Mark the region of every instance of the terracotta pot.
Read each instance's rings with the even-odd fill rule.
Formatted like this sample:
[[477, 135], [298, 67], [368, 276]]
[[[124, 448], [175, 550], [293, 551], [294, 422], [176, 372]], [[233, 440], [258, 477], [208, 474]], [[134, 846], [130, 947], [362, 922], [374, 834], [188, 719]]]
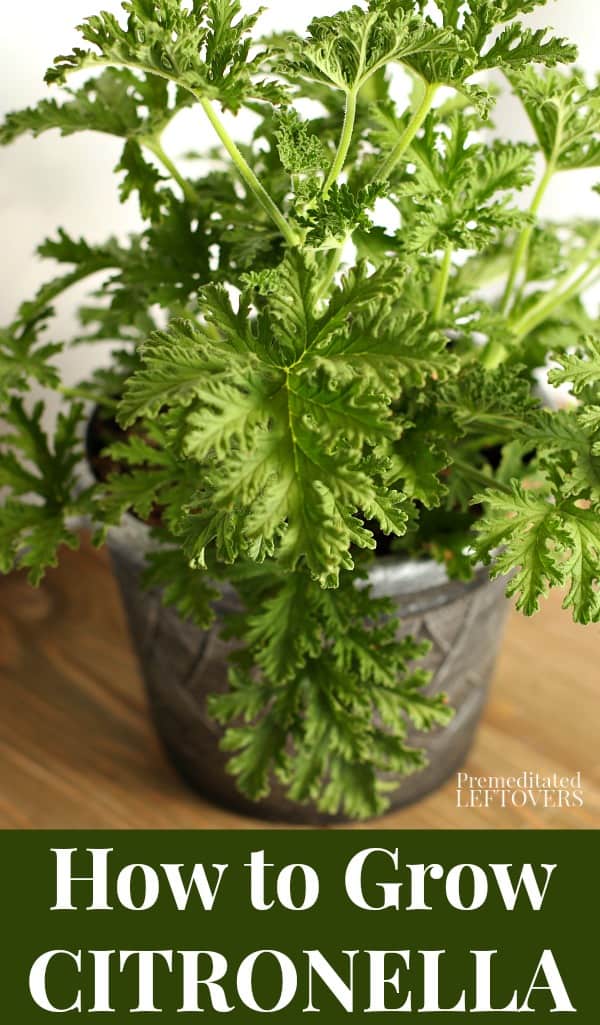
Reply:
[[[217, 623], [207, 632], [182, 621], [175, 612], [162, 606], [160, 592], [143, 590], [139, 581], [149, 537], [145, 526], [128, 516], [121, 527], [110, 534], [109, 547], [145, 683], [155, 725], [171, 760], [184, 778], [197, 790], [216, 803], [265, 820], [316, 825], [343, 820], [319, 813], [315, 806], [300, 806], [287, 800], [283, 787], [274, 779], [270, 797], [256, 804], [241, 796], [226, 768], [227, 757], [218, 747], [224, 731], [207, 715], [207, 695], [227, 688], [227, 662], [233, 644], [220, 639], [219, 614], [237, 605], [235, 591], [226, 587], [217, 606]], [[391, 596], [397, 603], [403, 630], [433, 643], [425, 664], [434, 672], [431, 691], [445, 691], [457, 713], [449, 726], [426, 734], [410, 731], [409, 742], [427, 751], [429, 767], [400, 781], [390, 795], [392, 809], [416, 801], [438, 787], [464, 763], [483, 711], [508, 608], [502, 579], [491, 583], [486, 570], [480, 569], [471, 583], [449, 582], [443, 569], [434, 563], [385, 558], [375, 564], [369, 577], [376, 596]]]

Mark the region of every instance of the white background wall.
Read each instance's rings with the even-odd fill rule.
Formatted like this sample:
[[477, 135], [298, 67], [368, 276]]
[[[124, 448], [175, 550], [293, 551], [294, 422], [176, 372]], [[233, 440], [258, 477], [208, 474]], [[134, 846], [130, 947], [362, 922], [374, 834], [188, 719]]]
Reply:
[[[104, 136], [88, 135], [62, 138], [54, 131], [37, 140], [23, 139], [0, 153], [0, 234], [3, 257], [0, 267], [0, 324], [10, 320], [20, 300], [31, 296], [39, 284], [54, 271], [51, 265], [44, 266], [32, 255], [38, 242], [60, 225], [72, 233], [101, 241], [108, 233], [125, 234], [139, 223], [135, 199], [122, 206], [118, 202], [112, 169], [118, 157], [119, 142]], [[57, 53], [66, 53], [79, 41], [73, 26], [101, 8], [118, 13], [118, 0], [31, 0], [4, 5], [0, 41], [0, 114], [31, 104], [48, 93], [42, 74]], [[527, 20], [535, 25], [549, 23], [580, 46], [582, 65], [591, 70], [598, 69], [597, 42], [600, 37], [600, 0], [556, 0]], [[261, 19], [264, 31], [285, 27], [300, 29], [313, 17], [352, 6], [349, 0], [265, 0], [270, 9]], [[546, 213], [564, 218], [589, 212], [591, 201], [587, 185], [599, 176], [588, 172], [573, 176], [569, 185], [557, 180], [548, 195]], [[174, 157], [189, 148], [200, 149], [211, 141], [211, 131], [198, 112], [187, 112], [165, 139], [165, 146]], [[87, 353], [78, 350], [64, 357], [68, 378], [74, 382], [86, 373], [91, 362], [102, 358], [101, 352]], [[504, 134], [522, 137], [525, 127], [517, 108], [509, 102], [501, 105], [497, 119]], [[73, 311], [85, 288], [61, 301], [55, 337], [67, 336], [74, 328]], [[244, 4], [253, 10], [255, 3]]]

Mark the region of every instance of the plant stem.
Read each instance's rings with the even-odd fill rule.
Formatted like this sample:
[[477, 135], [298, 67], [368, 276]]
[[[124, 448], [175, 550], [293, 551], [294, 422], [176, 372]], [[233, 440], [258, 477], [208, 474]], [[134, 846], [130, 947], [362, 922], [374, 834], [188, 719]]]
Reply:
[[221, 141], [234, 162], [241, 177], [279, 229], [290, 246], [295, 247], [299, 245], [300, 240], [250, 167], [218, 116], [211, 103], [198, 91], [186, 84], [181, 83], [176, 76], [147, 65], [141, 62], [123, 60], [119, 61], [99, 58], [95, 63], [96, 66], [102, 65], [130, 67], [142, 71], [146, 74], [160, 77], [172, 82], [189, 92], [202, 107]]
[[[509, 311], [512, 303], [516, 284], [523, 265], [527, 262], [531, 241], [535, 224], [529, 224], [520, 235], [511, 265], [501, 307], [502, 313], [506, 315]], [[548, 161], [544, 175], [538, 187], [529, 211], [532, 218], [536, 218], [548, 187], [556, 171], [555, 157]]]
[[[600, 265], [600, 261], [598, 257], [576, 278], [572, 281], [574, 272], [586, 262], [590, 256], [596, 254], [600, 243], [600, 230], [593, 235], [588, 244], [584, 247], [566, 275], [518, 320], [512, 323], [513, 342], [521, 340], [544, 321], [552, 312], [570, 299], [578, 295], [585, 285], [591, 284], [590, 279]], [[488, 344], [483, 352], [482, 363], [488, 369], [496, 369], [506, 358], [509, 347], [495, 341]]]
[[199, 201], [199, 196], [197, 192], [190, 182], [181, 174], [176, 166], [163, 148], [159, 138], [149, 137], [142, 140], [145, 147], [150, 150], [163, 165], [182, 190], [186, 199], [193, 205], [198, 205]]
[[342, 261], [343, 251], [343, 244], [332, 251], [329, 257], [328, 265], [313, 295], [315, 306], [319, 301], [325, 297], [331, 286]]
[[454, 458], [451, 464], [457, 469], [476, 483], [486, 488], [492, 488], [509, 495], [513, 494], [512, 489], [508, 486], [486, 475], [483, 471], [479, 470], [471, 464], [458, 459]]
[[482, 366], [487, 370], [495, 370], [504, 362], [508, 354], [508, 350], [506, 346], [496, 340], [487, 342], [482, 351], [481, 361]]
[[105, 396], [96, 396], [84, 389], [73, 387], [60, 386], [57, 390], [59, 394], [65, 398], [72, 399], [80, 399], [89, 402], [95, 402], [111, 408], [117, 409], [119, 404], [118, 400]]
[[378, 170], [373, 176], [374, 181], [386, 181], [412, 142], [425, 120], [432, 107], [435, 96], [439, 87], [436, 83], [429, 83], [426, 88], [423, 98], [419, 106], [412, 116], [407, 126], [396, 145]]
[[439, 273], [437, 295], [433, 313], [433, 318], [435, 323], [439, 323], [442, 315], [450, 277], [452, 262], [453, 248], [451, 244], [447, 244]]
[[587, 262], [590, 257], [595, 257], [591, 269], [598, 264], [600, 257], [600, 228], [592, 236], [589, 241], [579, 252], [577, 258], [573, 261], [569, 270], [562, 278], [562, 283], [566, 283], [577, 269]]
[[600, 260], [585, 269], [563, 292], [552, 289], [519, 320], [513, 326], [513, 330], [518, 340], [522, 339], [538, 326], [555, 310], [579, 294], [584, 285], [588, 283], [593, 274], [600, 267]]
[[205, 97], [197, 96], [200, 103], [214, 129], [233, 161], [241, 177], [280, 231], [289, 246], [296, 247], [300, 241], [269, 194], [254, 173], [243, 156], [238, 147], [227, 131], [210, 102]]
[[85, 266], [63, 276], [43, 287], [35, 298], [27, 304], [28, 310], [24, 322], [31, 323], [38, 313], [46, 307], [56, 298], [78, 283], [102, 271], [114, 268], [115, 264], [114, 259], [99, 261], [95, 266]]
[[332, 186], [337, 180], [344, 168], [352, 140], [356, 118], [357, 109], [358, 93], [354, 88], [347, 93], [345, 115], [343, 129], [336, 155], [323, 189], [323, 195], [326, 197]]

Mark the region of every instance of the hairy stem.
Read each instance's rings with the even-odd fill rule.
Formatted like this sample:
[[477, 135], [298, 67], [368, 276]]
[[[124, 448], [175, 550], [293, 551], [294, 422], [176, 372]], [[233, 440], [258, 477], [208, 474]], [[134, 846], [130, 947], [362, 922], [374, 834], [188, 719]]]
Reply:
[[[519, 238], [511, 264], [508, 278], [501, 306], [502, 313], [506, 315], [509, 311], [513, 302], [515, 289], [522, 268], [526, 268], [535, 222], [525, 228]], [[546, 166], [546, 170], [537, 190], [529, 211], [532, 218], [536, 218], [549, 185], [556, 171], [555, 159], [551, 159]]]
[[443, 312], [451, 272], [452, 264], [453, 247], [450, 243], [446, 248], [438, 276], [437, 294], [433, 314], [434, 323], [439, 323]]
[[191, 183], [181, 174], [176, 166], [163, 148], [159, 138], [145, 138], [143, 141], [144, 146], [160, 161], [176, 183], [180, 186], [185, 197], [191, 205], [198, 205], [199, 201], [199, 195]]
[[201, 105], [218, 136], [234, 163], [242, 179], [278, 228], [290, 247], [298, 247], [299, 239], [269, 194], [254, 173], [243, 156], [238, 147], [227, 131], [210, 102], [203, 97], [198, 97]]
[[435, 96], [439, 87], [437, 84], [428, 84], [421, 102], [419, 106], [412, 116], [407, 126], [396, 145], [383, 163], [373, 176], [373, 181], [383, 181], [387, 180], [409, 147], [425, 120], [432, 107]]
[[323, 195], [326, 196], [333, 185], [337, 180], [344, 168], [352, 140], [356, 119], [358, 94], [356, 90], [350, 90], [347, 95], [345, 115], [342, 134], [335, 158], [324, 186]]

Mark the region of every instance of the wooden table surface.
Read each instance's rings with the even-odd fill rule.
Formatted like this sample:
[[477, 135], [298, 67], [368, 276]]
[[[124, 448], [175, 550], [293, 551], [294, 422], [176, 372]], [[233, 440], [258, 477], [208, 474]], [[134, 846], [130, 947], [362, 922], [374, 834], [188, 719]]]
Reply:
[[[0, 580], [0, 828], [253, 828], [262, 823], [212, 807], [180, 781], [164, 757], [149, 722], [139, 675], [107, 558], [84, 545], [78, 553], [65, 552], [60, 568], [49, 575], [40, 590], [31, 590], [20, 573]], [[511, 776], [527, 771], [564, 776], [582, 772], [585, 805], [581, 808], [457, 808], [455, 781], [422, 802], [377, 822], [384, 828], [600, 828], [600, 629], [575, 627], [554, 596], [534, 621], [512, 616], [485, 720], [465, 770], [475, 776]]]

